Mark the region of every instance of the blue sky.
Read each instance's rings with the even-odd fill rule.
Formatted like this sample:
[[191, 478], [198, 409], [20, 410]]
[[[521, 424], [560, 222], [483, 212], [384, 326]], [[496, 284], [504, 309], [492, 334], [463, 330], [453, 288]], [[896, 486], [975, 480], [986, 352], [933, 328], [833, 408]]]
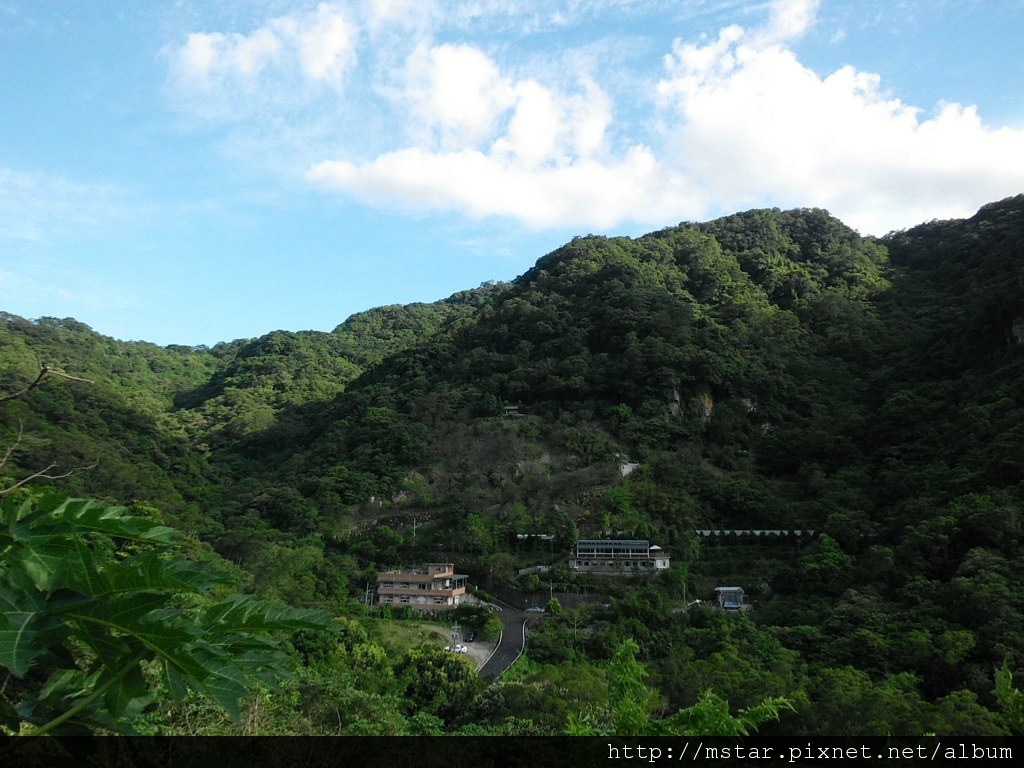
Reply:
[[749, 0], [312, 0], [178, 0], [171, 2], [0, 0], [0, 309], [27, 317], [72, 316], [113, 337], [190, 345], [257, 336], [275, 329], [330, 329], [354, 312], [385, 304], [435, 300], [489, 280], [511, 280], [551, 250], [578, 234], [633, 235], [755, 207], [824, 207], [864, 234], [880, 234], [931, 219], [968, 216], [985, 202], [1024, 192], [1024, 0]]

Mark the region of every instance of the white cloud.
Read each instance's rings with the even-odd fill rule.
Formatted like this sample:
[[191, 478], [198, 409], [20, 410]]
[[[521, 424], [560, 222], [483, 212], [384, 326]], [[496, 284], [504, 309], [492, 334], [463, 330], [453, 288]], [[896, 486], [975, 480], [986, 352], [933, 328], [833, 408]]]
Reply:
[[702, 46], [677, 41], [666, 61], [668, 76], [659, 83], [659, 93], [677, 125], [669, 151], [679, 154], [689, 175], [699, 181], [716, 207], [724, 210], [762, 204], [826, 207], [859, 230], [879, 234], [923, 220], [968, 215], [986, 201], [1017, 193], [1024, 187], [1024, 132], [986, 127], [973, 107], [947, 103], [932, 117], [884, 92], [879, 76], [846, 66], [822, 78], [801, 63], [792, 51], [781, 46], [746, 44], [746, 34], [735, 26], [722, 31], [718, 39]]
[[313, 166], [307, 175], [311, 181], [354, 194], [370, 202], [419, 209], [426, 207], [460, 212], [475, 218], [494, 216], [511, 217], [536, 228], [576, 225], [606, 229], [626, 219], [654, 222], [673, 220], [680, 212], [692, 209], [693, 190], [679, 177], [667, 176], [648, 148], [640, 145], [630, 148], [621, 159], [604, 162], [586, 158], [571, 164], [533, 168], [474, 150], [451, 152], [433, 152], [416, 147], [385, 154], [362, 166], [346, 161], [326, 161]]
[[405, 30], [427, 30], [437, 10], [431, 0], [367, 0], [365, 15], [367, 25], [372, 33], [377, 33], [386, 28], [395, 27]]
[[341, 91], [347, 75], [356, 64], [356, 28], [335, 4], [321, 3], [313, 10], [274, 18], [249, 33], [196, 32], [189, 34], [184, 44], [163, 50], [171, 60], [170, 73], [173, 88], [192, 108], [208, 117], [233, 116], [263, 109], [269, 103], [280, 105], [302, 100], [303, 95], [322, 86]]
[[279, 55], [282, 47], [280, 38], [268, 28], [263, 28], [248, 36], [238, 34], [226, 35], [218, 33], [192, 33], [179, 54], [180, 74], [193, 83], [208, 87], [216, 80], [233, 76], [241, 80], [250, 80], [259, 75], [266, 65]]
[[304, 74], [313, 81], [324, 82], [340, 87], [346, 72], [355, 62], [355, 51], [354, 28], [341, 14], [328, 4], [322, 2], [315, 13], [304, 26], [293, 19], [289, 19], [289, 31], [293, 31]]
[[556, 95], [533, 80], [526, 80], [516, 85], [516, 107], [505, 134], [494, 143], [494, 154], [516, 159], [528, 168], [537, 167], [549, 162], [567, 162], [568, 158], [562, 157], [560, 151], [564, 144], [564, 132], [566, 128], [566, 116], [557, 99]]
[[500, 72], [497, 66], [486, 54], [473, 46], [444, 44], [436, 47], [421, 46], [414, 51], [407, 65], [408, 84], [404, 95], [418, 123], [436, 133], [444, 146], [475, 146], [492, 134], [495, 122], [512, 104], [515, 98], [512, 85]]
[[[452, 3], [429, 0], [365, 0], [344, 7], [323, 2], [313, 10], [275, 17], [246, 33], [196, 32], [172, 52], [172, 77], [205, 116], [251, 119], [233, 139], [242, 155], [291, 174], [297, 168], [318, 185], [383, 206], [460, 211], [472, 217], [503, 216], [537, 227], [615, 227], [624, 222], [660, 223], [714, 215], [752, 206], [821, 206], [863, 231], [878, 234], [929, 218], [968, 215], [983, 203], [1024, 189], [1024, 131], [987, 126], [974, 107], [948, 103], [927, 111], [887, 92], [880, 76], [850, 66], [818, 74], [800, 61], [793, 44], [815, 30], [820, 0], [701, 0], [680, 9], [668, 0], [613, 0], [540, 3], [535, 0], [480, 0]], [[682, 18], [731, 16], [747, 25], [723, 26], [716, 38], [676, 39], [659, 72], [634, 70], [644, 55], [582, 55], [594, 41], [546, 54], [527, 44], [533, 32], [576, 25], [579, 32], [595, 17], [669, 13], [670, 6]], [[363, 29], [361, 67], [355, 75], [357, 41]], [[748, 22], [756, 13], [766, 20], [759, 26]], [[311, 106], [310, 95], [328, 97]]]
[[773, 0], [770, 7], [770, 17], [767, 25], [755, 32], [753, 44], [760, 47], [796, 40], [803, 36], [814, 24], [820, 0]]
[[306, 178], [328, 188], [338, 189], [378, 204], [462, 211], [473, 217], [508, 216], [534, 227], [582, 224], [606, 229], [625, 219], [657, 223], [694, 210], [691, 186], [661, 168], [649, 147], [637, 141], [617, 156], [610, 151], [606, 133], [613, 120], [612, 101], [593, 80], [583, 80], [572, 93], [563, 93], [532, 78], [515, 79], [503, 74], [495, 62], [479, 49], [465, 44], [421, 47], [409, 58], [409, 84], [402, 94], [415, 123], [422, 128], [414, 145], [384, 153], [362, 164], [345, 159], [315, 163]]

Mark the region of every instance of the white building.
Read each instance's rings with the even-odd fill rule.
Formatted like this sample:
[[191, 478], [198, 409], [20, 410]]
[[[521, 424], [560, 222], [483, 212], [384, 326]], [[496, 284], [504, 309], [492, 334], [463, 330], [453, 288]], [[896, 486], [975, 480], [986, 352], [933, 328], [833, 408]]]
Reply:
[[409, 607], [417, 611], [432, 611], [453, 609], [461, 603], [466, 593], [468, 576], [454, 573], [454, 566], [450, 563], [429, 563], [424, 570], [383, 572], [377, 575], [377, 604], [384, 606]]
[[569, 568], [579, 571], [614, 574], [628, 573], [632, 574], [651, 573], [668, 569], [670, 564], [670, 558], [659, 546], [650, 544], [649, 540], [629, 540], [603, 539], [601, 540], [577, 540], [574, 554], [569, 559]]

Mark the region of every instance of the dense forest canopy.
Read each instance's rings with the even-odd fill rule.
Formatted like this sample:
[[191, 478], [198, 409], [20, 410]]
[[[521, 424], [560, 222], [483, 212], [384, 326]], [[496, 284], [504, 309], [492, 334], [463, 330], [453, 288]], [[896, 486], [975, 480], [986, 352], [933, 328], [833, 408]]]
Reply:
[[[1021, 511], [1024, 500], [1024, 195], [988, 205], [968, 220], [931, 222], [878, 239], [862, 237], [822, 210], [755, 210], [704, 223], [684, 223], [638, 238], [578, 237], [510, 283], [487, 284], [432, 304], [383, 307], [355, 315], [330, 332], [285, 332], [198, 348], [115, 341], [73, 319], [0, 317], [0, 394], [20, 391], [46, 364], [90, 383], [46, 378], [27, 395], [0, 404], [0, 490], [49, 465], [92, 468], [53, 482], [65, 495], [100, 499], [183, 531], [192, 556], [224, 563], [251, 593], [342, 616], [341, 644], [313, 632], [291, 641], [301, 680], [263, 728], [280, 732], [403, 733], [600, 733], [625, 727], [620, 688], [628, 677], [645, 730], [746, 723], [780, 734], [1006, 734], [1022, 726], [1010, 675], [1024, 668]], [[504, 681], [484, 687], [462, 664], [422, 647], [395, 653], [362, 603], [377, 568], [454, 557], [482, 586], [541, 594], [591, 590], [608, 596], [535, 622], [527, 656]], [[568, 571], [564, 557], [576, 539], [613, 533], [655, 540], [673, 554], [669, 573], [643, 582], [598, 582]], [[735, 617], [687, 604], [726, 582], [743, 586], [755, 609]], [[143, 730], [181, 732], [184, 704], [139, 711]], [[708, 529], [814, 531], [801, 538], [699, 537]], [[347, 703], [346, 718], [322, 711], [321, 694]], [[551, 564], [545, 578], [518, 576], [518, 568]], [[214, 730], [234, 727], [192, 702]], [[627, 458], [639, 466], [626, 477], [618, 468]]]

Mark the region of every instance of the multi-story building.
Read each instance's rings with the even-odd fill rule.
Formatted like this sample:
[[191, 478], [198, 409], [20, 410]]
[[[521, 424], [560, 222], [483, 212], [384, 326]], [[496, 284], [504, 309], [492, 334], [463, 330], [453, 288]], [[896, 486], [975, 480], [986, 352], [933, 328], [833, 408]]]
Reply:
[[409, 607], [417, 611], [433, 611], [454, 609], [461, 603], [466, 593], [468, 576], [454, 573], [454, 565], [450, 563], [429, 563], [422, 569], [416, 569], [408, 571], [390, 571], [377, 574], [376, 605], [388, 606]]
[[670, 558], [659, 546], [650, 544], [649, 540], [622, 540], [605, 539], [601, 540], [577, 540], [574, 554], [569, 559], [570, 568], [579, 571], [614, 574], [634, 574], [651, 573], [668, 569], [670, 564]]

